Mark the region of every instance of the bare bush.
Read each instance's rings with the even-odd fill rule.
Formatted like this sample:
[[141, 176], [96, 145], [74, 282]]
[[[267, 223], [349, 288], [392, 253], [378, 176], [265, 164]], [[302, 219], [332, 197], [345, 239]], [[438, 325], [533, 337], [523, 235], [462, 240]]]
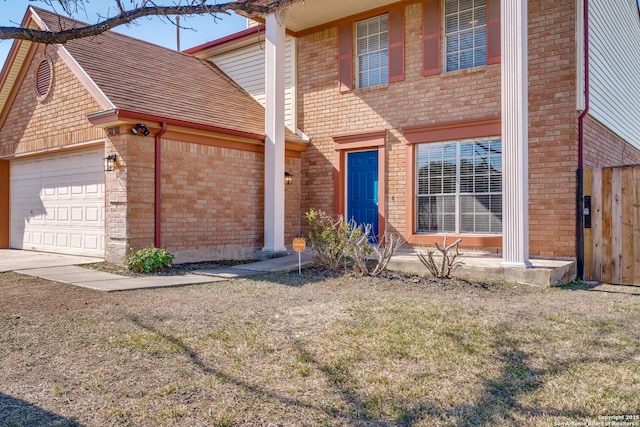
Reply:
[[[386, 231], [378, 245], [372, 245], [368, 243], [368, 239], [360, 239], [354, 243], [354, 270], [362, 275], [376, 276], [385, 271], [390, 260], [396, 251], [405, 241], [399, 234]], [[364, 234], [369, 235], [371, 231], [371, 225], [367, 224], [365, 227]]]
[[[460, 261], [456, 261], [456, 258], [461, 255], [459, 251], [459, 245], [463, 239], [461, 238], [457, 239], [454, 243], [447, 245], [447, 237], [445, 234], [442, 247], [437, 242], [435, 243], [436, 249], [421, 250], [417, 250], [417, 254], [419, 259], [427, 268], [434, 278], [450, 278], [451, 272], [464, 263]], [[437, 250], [440, 254], [435, 254]]]

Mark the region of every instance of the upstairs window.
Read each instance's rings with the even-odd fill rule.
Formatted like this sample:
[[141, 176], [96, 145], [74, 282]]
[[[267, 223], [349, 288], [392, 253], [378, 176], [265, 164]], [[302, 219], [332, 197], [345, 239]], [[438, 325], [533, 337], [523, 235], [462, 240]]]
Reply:
[[483, 65], [487, 64], [487, 11], [486, 0], [445, 0], [444, 22], [445, 28], [444, 38], [446, 57], [445, 71], [454, 71]]
[[356, 87], [363, 88], [385, 84], [389, 82], [389, 32], [388, 15], [384, 14], [373, 18], [357, 22], [356, 27]]

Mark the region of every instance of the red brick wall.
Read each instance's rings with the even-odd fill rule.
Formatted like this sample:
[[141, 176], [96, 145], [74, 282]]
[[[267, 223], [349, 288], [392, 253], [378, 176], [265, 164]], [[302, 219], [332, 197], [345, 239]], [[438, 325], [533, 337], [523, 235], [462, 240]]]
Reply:
[[291, 246], [293, 239], [302, 234], [302, 219], [304, 212], [301, 211], [301, 183], [302, 179], [301, 158], [285, 157], [285, 170], [293, 175], [293, 183], [285, 186], [285, 244], [287, 247]]
[[109, 262], [117, 263], [122, 261], [129, 251], [129, 231], [127, 217], [128, 211], [127, 168], [129, 160], [127, 148], [130, 146], [129, 141], [135, 138], [128, 133], [128, 127], [122, 126], [118, 128], [119, 135], [110, 137], [105, 146], [106, 155], [116, 154], [117, 158], [115, 171], [105, 173], [105, 259]]
[[54, 77], [52, 87], [47, 98], [41, 103], [36, 98], [34, 82], [38, 65], [44, 57], [44, 47], [38, 46], [32, 61], [27, 67], [24, 79], [17, 93], [4, 124], [0, 130], [0, 155], [19, 154], [105, 138], [104, 130], [92, 127], [86, 119], [87, 115], [102, 110], [99, 106], [60, 58], [49, 47], [48, 52], [54, 62]]
[[605, 167], [625, 165], [640, 164], [640, 151], [629, 144], [588, 115], [584, 121], [584, 167]]
[[126, 186], [127, 196], [126, 213], [127, 237], [130, 250], [135, 250], [154, 245], [155, 241], [155, 173], [154, 138], [153, 133], [147, 137], [135, 136], [128, 134], [125, 140], [126, 145], [126, 151], [121, 153], [126, 166]]
[[[162, 139], [162, 246], [176, 255], [178, 261], [195, 261], [220, 258], [245, 258], [253, 255], [253, 251], [263, 246], [264, 228], [264, 154], [258, 152], [190, 143], [176, 140]], [[121, 173], [127, 183], [126, 208], [128, 241], [131, 250], [153, 245], [155, 240], [155, 192], [154, 139], [150, 137], [127, 136], [126, 147], [117, 148], [127, 167]], [[285, 243], [289, 243], [298, 234], [300, 226], [300, 159], [286, 158], [286, 168], [294, 177], [294, 184], [286, 187]]]
[[[332, 136], [388, 129], [387, 156], [386, 208], [390, 229], [404, 233], [407, 227], [406, 204], [414, 202], [405, 196], [407, 146], [403, 131], [405, 127], [490, 117], [500, 115], [500, 64], [424, 77], [421, 73], [422, 2], [407, 4], [405, 11], [405, 81], [373, 88], [359, 89], [341, 94], [338, 89], [337, 72], [338, 51], [337, 28], [330, 28], [298, 39], [298, 106], [300, 127], [311, 137], [312, 145], [303, 155], [304, 181], [302, 203], [302, 211], [318, 207], [333, 213], [333, 169], [334, 153]], [[575, 203], [577, 156], [577, 116], [575, 106], [575, 1], [543, 1], [529, 2], [530, 88], [530, 250], [532, 255], [575, 256]]]
[[529, 204], [530, 224], [529, 235], [531, 256], [575, 257], [576, 253], [576, 175], [578, 164], [576, 90], [575, 2], [567, 0], [557, 1], [543, 0], [529, 3], [529, 150]]
[[262, 241], [263, 219], [263, 154], [166, 140], [163, 143], [162, 188], [163, 244], [171, 251], [182, 251], [199, 248], [226, 247], [258, 247]]

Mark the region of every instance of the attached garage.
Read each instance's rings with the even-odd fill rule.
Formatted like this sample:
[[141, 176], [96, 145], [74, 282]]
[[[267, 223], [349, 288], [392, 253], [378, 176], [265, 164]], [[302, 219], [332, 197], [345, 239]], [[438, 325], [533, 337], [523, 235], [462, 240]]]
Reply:
[[88, 149], [71, 151], [66, 153], [29, 158], [12, 161], [10, 167], [10, 244], [12, 248], [91, 256], [104, 257], [105, 214], [104, 175], [103, 160], [105, 148], [101, 146]]

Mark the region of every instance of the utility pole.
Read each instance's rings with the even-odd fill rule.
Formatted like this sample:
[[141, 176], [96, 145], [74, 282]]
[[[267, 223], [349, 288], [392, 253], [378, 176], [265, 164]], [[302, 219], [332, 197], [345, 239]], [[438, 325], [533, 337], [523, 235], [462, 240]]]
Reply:
[[177, 45], [177, 49], [178, 53], [181, 49], [180, 48], [180, 15], [177, 15], [176, 18], [176, 33]]

